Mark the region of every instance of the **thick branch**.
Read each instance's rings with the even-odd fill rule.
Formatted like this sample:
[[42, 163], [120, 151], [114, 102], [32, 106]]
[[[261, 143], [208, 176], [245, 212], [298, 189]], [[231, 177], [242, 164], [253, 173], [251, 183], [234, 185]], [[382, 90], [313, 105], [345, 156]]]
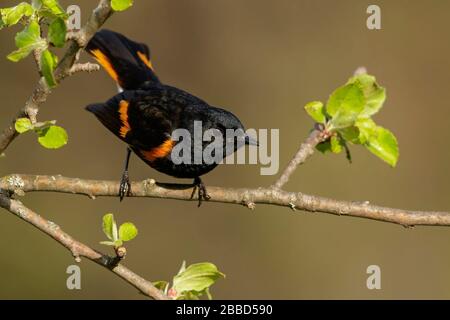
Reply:
[[[72, 67], [76, 61], [79, 53], [89, 40], [104, 23], [113, 12], [110, 5], [110, 0], [101, 0], [99, 4], [77, 36], [77, 38], [69, 41], [67, 50], [64, 56], [55, 71], [56, 78], [58, 82], [68, 76], [73, 74]], [[0, 154], [4, 152], [9, 145], [18, 135], [14, 127], [16, 120], [22, 117], [29, 117], [32, 122], [36, 122], [36, 118], [40, 105], [44, 103], [51, 91], [44, 79], [41, 77], [32, 94], [23, 107], [9, 125], [0, 135]]]
[[[208, 193], [211, 197], [211, 202], [238, 204], [253, 208], [257, 204], [266, 204], [286, 207], [313, 212], [320, 212], [338, 215], [345, 215], [399, 224], [404, 226], [425, 225], [433, 225], [450, 226], [450, 213], [444, 212], [411, 211], [407, 210], [390, 208], [372, 205], [367, 202], [353, 202], [336, 200], [294, 192], [289, 192], [272, 188], [244, 189], [236, 189], [216, 187], [208, 187]], [[11, 175], [0, 179], [0, 189], [21, 194], [25, 192], [55, 192], [86, 195], [92, 198], [100, 196], [108, 196], [117, 197], [119, 190], [119, 182], [113, 181], [86, 180], [57, 176], [16, 175]], [[132, 197], [138, 197], [161, 198], [183, 200], [191, 200], [191, 185], [181, 185], [159, 184], [152, 180], [146, 180], [132, 183]]]
[[108, 269], [135, 287], [148, 297], [159, 300], [167, 300], [168, 298], [161, 291], [154, 287], [151, 283], [120, 264], [115, 263], [115, 259], [94, 250], [82, 243], [76, 240], [62, 230], [59, 226], [52, 222], [45, 219], [36, 213], [24, 206], [20, 201], [11, 199], [5, 195], [0, 194], [0, 206], [24, 220], [37, 228], [54, 239], [68, 249], [77, 260], [81, 257], [87, 258]]

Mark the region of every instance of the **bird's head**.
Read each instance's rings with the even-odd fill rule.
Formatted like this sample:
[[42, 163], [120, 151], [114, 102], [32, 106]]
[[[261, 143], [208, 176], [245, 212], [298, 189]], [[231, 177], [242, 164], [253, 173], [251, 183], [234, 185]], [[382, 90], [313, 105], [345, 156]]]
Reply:
[[228, 111], [218, 108], [214, 108], [214, 127], [220, 130], [224, 138], [224, 144], [234, 143], [234, 151], [245, 145], [259, 146], [258, 141], [253, 137], [247, 134], [243, 125], [239, 119], [232, 113]]

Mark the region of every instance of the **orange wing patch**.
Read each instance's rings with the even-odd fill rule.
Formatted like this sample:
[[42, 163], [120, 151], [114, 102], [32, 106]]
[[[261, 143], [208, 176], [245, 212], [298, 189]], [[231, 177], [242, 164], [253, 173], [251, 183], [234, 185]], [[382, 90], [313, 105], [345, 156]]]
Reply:
[[107, 56], [102, 53], [99, 49], [95, 49], [91, 51], [92, 54], [95, 58], [103, 67], [111, 77], [112, 78], [117, 82], [119, 82], [119, 78], [117, 73], [114, 69], [110, 61]]
[[139, 51], [137, 53], [139, 57], [144, 63], [146, 65], [147, 65], [153, 72], [154, 70], [153, 66], [151, 62], [144, 53], [143, 53]]
[[131, 128], [128, 121], [128, 112], [129, 102], [125, 100], [121, 100], [119, 104], [119, 109], [120, 119], [122, 123], [122, 125], [120, 129], [120, 133], [119, 133], [122, 138], [125, 138], [127, 134], [131, 129]]
[[171, 151], [174, 145], [175, 145], [175, 141], [169, 138], [160, 145], [148, 151], [141, 151], [141, 153], [145, 159], [151, 162], [159, 158], [163, 158], [167, 156]]

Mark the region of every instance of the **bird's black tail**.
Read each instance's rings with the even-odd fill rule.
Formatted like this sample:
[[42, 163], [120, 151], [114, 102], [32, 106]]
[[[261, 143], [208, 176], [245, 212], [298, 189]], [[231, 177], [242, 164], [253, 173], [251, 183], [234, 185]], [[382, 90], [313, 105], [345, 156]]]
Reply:
[[143, 83], [148, 81], [153, 82], [160, 82], [154, 72], [150, 57], [150, 49], [144, 44], [135, 42], [118, 33], [105, 29], [96, 33], [87, 45], [86, 50], [89, 53], [100, 63], [107, 72], [118, 84], [122, 88], [126, 90], [138, 89]]

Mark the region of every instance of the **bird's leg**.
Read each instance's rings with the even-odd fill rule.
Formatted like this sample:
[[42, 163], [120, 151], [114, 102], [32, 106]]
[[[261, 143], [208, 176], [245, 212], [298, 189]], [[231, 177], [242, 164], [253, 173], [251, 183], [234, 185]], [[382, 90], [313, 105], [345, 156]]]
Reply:
[[129, 161], [131, 154], [131, 150], [128, 146], [127, 149], [125, 165], [124, 171], [121, 178], [119, 190], [119, 197], [121, 202], [125, 196], [129, 196], [131, 192], [131, 184], [130, 184], [128, 171]]
[[208, 201], [206, 200], [210, 200], [210, 197], [207, 192], [206, 187], [202, 181], [199, 177], [196, 177], [194, 180], [193, 185], [194, 185], [192, 194], [191, 195], [191, 200], [194, 196], [194, 195], [198, 189], [198, 207], [202, 206], [201, 205], [203, 200]]

